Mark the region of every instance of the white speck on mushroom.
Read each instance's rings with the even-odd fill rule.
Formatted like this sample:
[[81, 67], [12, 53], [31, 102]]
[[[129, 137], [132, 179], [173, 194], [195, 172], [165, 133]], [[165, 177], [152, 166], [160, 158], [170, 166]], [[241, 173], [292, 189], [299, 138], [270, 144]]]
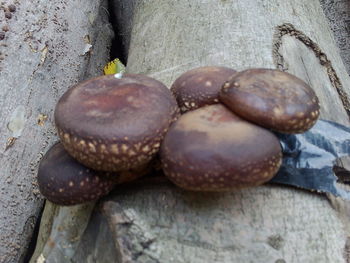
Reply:
[[122, 144], [121, 148], [122, 150], [122, 152], [126, 153], [127, 152], [129, 148], [126, 144]]
[[119, 154], [119, 149], [117, 144], [112, 144], [111, 147], [111, 152], [114, 154]]
[[142, 149], [142, 151], [146, 153], [149, 152], [150, 148], [147, 144], [146, 147], [145, 145]]
[[92, 143], [88, 143], [88, 145], [90, 149], [91, 152], [95, 153], [96, 151], [95, 145]]
[[205, 86], [209, 87], [212, 86], [212, 82], [210, 81], [206, 81], [205, 84]]
[[284, 112], [283, 108], [279, 107], [274, 107], [273, 110], [274, 115], [277, 117], [278, 117], [284, 114]]

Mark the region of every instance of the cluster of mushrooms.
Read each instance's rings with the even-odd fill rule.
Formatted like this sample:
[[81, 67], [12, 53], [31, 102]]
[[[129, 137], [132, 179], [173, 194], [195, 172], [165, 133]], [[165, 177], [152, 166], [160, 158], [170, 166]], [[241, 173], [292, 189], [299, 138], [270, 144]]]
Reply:
[[301, 133], [311, 128], [316, 122], [320, 112], [319, 101], [313, 90], [303, 81], [288, 73], [270, 69], [250, 69], [240, 72], [224, 67], [200, 67], [182, 74], [173, 84], [170, 90], [162, 83], [152, 78], [139, 74], [107, 75], [88, 80], [71, 87], [60, 99], [55, 110], [55, 123], [61, 142], [53, 146], [42, 159], [38, 173], [38, 182], [41, 193], [49, 200], [60, 205], [73, 205], [95, 200], [111, 191], [115, 185], [134, 180], [148, 173], [153, 159], [160, 158], [163, 173], [176, 185], [187, 190], [200, 191], [227, 191], [240, 188], [260, 185], [270, 180], [278, 171], [282, 161], [282, 153], [280, 143], [273, 131], [284, 133]]

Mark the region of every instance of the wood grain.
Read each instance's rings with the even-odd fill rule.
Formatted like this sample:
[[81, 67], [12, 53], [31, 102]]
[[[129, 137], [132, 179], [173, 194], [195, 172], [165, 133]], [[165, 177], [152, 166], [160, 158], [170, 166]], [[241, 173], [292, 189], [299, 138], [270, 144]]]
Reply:
[[[0, 81], [1, 85], [0, 94], [0, 136], [1, 140], [0, 153], [0, 262], [20, 262], [24, 259], [32, 233], [43, 204], [43, 200], [38, 191], [36, 184], [36, 174], [38, 164], [43, 154], [53, 142], [57, 140], [56, 133], [53, 124], [53, 112], [56, 102], [62, 93], [66, 91], [69, 86], [88, 76], [101, 74], [102, 65], [108, 60], [110, 40], [113, 33], [109, 27], [107, 14], [105, 10], [106, 1], [74, 1], [68, 0], [56, 1], [54, 5], [49, 1], [40, 0], [32, 1], [5, 1], [1, 3], [2, 8], [0, 14], [0, 29], [7, 25], [8, 29], [4, 39], [0, 41]], [[8, 127], [9, 121], [15, 121], [17, 129], [23, 129], [18, 139], [11, 139], [15, 135]], [[16, 7], [11, 19], [5, 19], [3, 9], [14, 3]], [[94, 53], [84, 51], [89, 40]], [[13, 118], [15, 109], [18, 109], [20, 119]], [[8, 144], [8, 139], [12, 140], [13, 144]]]
[[[332, 207], [326, 196], [286, 187], [270, 185], [223, 194], [202, 194], [187, 192], [172, 185], [165, 178], [158, 177], [140, 181], [134, 185], [120, 187], [101, 201], [92, 218], [97, 219], [101, 213], [105, 216], [96, 223], [101, 232], [87, 228], [81, 241], [92, 249], [78, 247], [74, 259], [77, 263], [92, 260], [99, 262], [137, 262], [307, 262], [347, 262], [349, 242], [345, 241], [349, 233], [348, 203], [332, 198]], [[238, 70], [254, 67], [279, 68], [296, 75], [311, 84], [322, 101], [322, 117], [349, 125], [349, 117], [346, 110], [350, 82], [318, 0], [303, 1], [263, 0], [236, 1], [232, 0], [190, 0], [167, 1], [148, 0], [128, 1], [119, 1], [120, 6], [135, 4], [128, 63], [127, 68], [129, 72], [149, 74], [169, 85], [184, 71], [198, 66], [213, 65], [230, 66]], [[97, 239], [113, 241], [114, 250], [108, 242], [106, 255], [97, 249], [102, 245], [95, 243]], [[130, 13], [120, 12], [120, 24], [130, 18]], [[104, 234], [107, 221], [110, 231]]]
[[[342, 223], [326, 198], [294, 189], [271, 186], [267, 186], [211, 197], [185, 193], [169, 186], [162, 186], [157, 190], [156, 186], [149, 190], [145, 189], [117, 194], [107, 206], [112, 212], [111, 219], [125, 220], [131, 217], [132, 225], [114, 222], [116, 237], [134, 235], [133, 229], [139, 228], [142, 235], [139, 240], [149, 234], [153, 250], [146, 247], [138, 262], [145, 262], [149, 253], [160, 262], [258, 262], [276, 262], [283, 259], [287, 262], [344, 262], [343, 253], [345, 246], [347, 233], [342, 229]], [[342, 88], [343, 96], [348, 96], [350, 81], [319, 3], [315, 0], [301, 2], [276, 0], [264, 1], [255, 0], [241, 1], [188, 1], [183, 0], [175, 2], [140, 1], [135, 12], [128, 64], [128, 72], [149, 74], [170, 85], [175, 78], [185, 71], [197, 66], [214, 65], [230, 66], [237, 70], [253, 67], [277, 68], [282, 63], [276, 63], [276, 51], [283, 59], [283, 69], [304, 79], [309, 82], [321, 99], [323, 118], [330, 119], [349, 125], [349, 118], [338, 90], [330, 79], [329, 72], [323, 63], [323, 57], [319, 57], [310, 46], [302, 42], [292, 34], [281, 37], [281, 42], [277, 46], [276, 34], [281, 26], [288, 24], [316, 43], [321, 52], [326, 55]], [[133, 259], [135, 249], [120, 241], [118, 243], [125, 259]], [[283, 240], [284, 245], [276, 245], [274, 241]], [[332, 240], [331, 244], [326, 240]]]

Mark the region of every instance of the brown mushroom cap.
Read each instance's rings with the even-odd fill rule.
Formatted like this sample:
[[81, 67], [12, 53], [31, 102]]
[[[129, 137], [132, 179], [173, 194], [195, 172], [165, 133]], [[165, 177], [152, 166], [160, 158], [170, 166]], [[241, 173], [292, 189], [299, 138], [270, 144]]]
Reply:
[[43, 196], [52, 202], [61, 205], [73, 205], [96, 200], [110, 192], [115, 185], [121, 181], [125, 180], [125, 178], [119, 178], [115, 175], [112, 175], [108, 173], [97, 172], [86, 167], [74, 160], [64, 149], [61, 143], [57, 143], [46, 153], [40, 163], [37, 177], [39, 189]]
[[269, 129], [284, 133], [300, 133], [304, 132], [312, 127], [318, 119], [320, 111], [319, 101], [314, 91], [305, 82], [290, 74], [281, 71], [269, 69], [250, 69], [235, 74], [227, 83], [225, 83], [220, 94], [220, 101], [237, 114], [243, 118]]
[[171, 90], [175, 96], [179, 106], [182, 113], [199, 108], [203, 106], [218, 103], [218, 95], [224, 82], [228, 80], [236, 71], [230, 68], [225, 67], [213, 66], [206, 67], [201, 67], [190, 70], [186, 72], [176, 79], [171, 88]]
[[259, 185], [271, 179], [277, 172], [281, 164], [282, 156], [279, 140], [272, 132], [241, 119], [221, 104], [214, 104], [189, 112], [181, 116], [170, 128], [162, 144], [160, 154], [164, 172], [167, 177], [177, 185], [185, 189], [201, 191], [225, 191], [239, 188]]
[[133, 169], [146, 165], [155, 155], [158, 151], [162, 140], [169, 126], [178, 116], [179, 110], [175, 100], [170, 90], [160, 82], [146, 76], [131, 74], [126, 74], [120, 80], [113, 75], [102, 76], [85, 81], [69, 89], [60, 99], [55, 110], [55, 121], [58, 133], [65, 148], [74, 158], [88, 167], [96, 170], [111, 171], [121, 171]]

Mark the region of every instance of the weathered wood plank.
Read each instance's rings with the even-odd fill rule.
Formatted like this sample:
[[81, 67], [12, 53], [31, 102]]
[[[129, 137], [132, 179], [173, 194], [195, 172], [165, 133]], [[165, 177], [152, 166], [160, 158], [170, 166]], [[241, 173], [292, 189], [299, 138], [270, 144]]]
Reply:
[[[37, 166], [43, 153], [57, 139], [53, 125], [53, 112], [55, 104], [60, 96], [69, 86], [90, 75], [101, 74], [101, 68], [108, 58], [110, 41], [112, 32], [108, 24], [108, 18], [105, 8], [107, 2], [103, 0], [95, 1], [77, 1], [65, 0], [52, 2], [43, 0], [29, 1], [10, 1], [6, 0], [1, 2], [0, 23], [0, 31], [7, 27], [4, 39], [0, 41], [0, 81], [1, 85], [0, 94], [0, 136], [1, 140], [0, 159], [0, 262], [21, 262], [25, 255], [32, 232], [42, 206], [42, 198], [39, 194], [36, 184], [36, 178]], [[3, 10], [14, 3], [16, 7], [11, 19], [6, 18]], [[5, 148], [7, 140], [14, 136], [19, 136], [11, 147]], [[88, 52], [88, 41], [91, 45], [92, 53]], [[13, 118], [17, 108], [17, 119]], [[11, 128], [17, 130], [17, 134], [10, 130]], [[9, 125], [10, 120], [17, 120]]]

